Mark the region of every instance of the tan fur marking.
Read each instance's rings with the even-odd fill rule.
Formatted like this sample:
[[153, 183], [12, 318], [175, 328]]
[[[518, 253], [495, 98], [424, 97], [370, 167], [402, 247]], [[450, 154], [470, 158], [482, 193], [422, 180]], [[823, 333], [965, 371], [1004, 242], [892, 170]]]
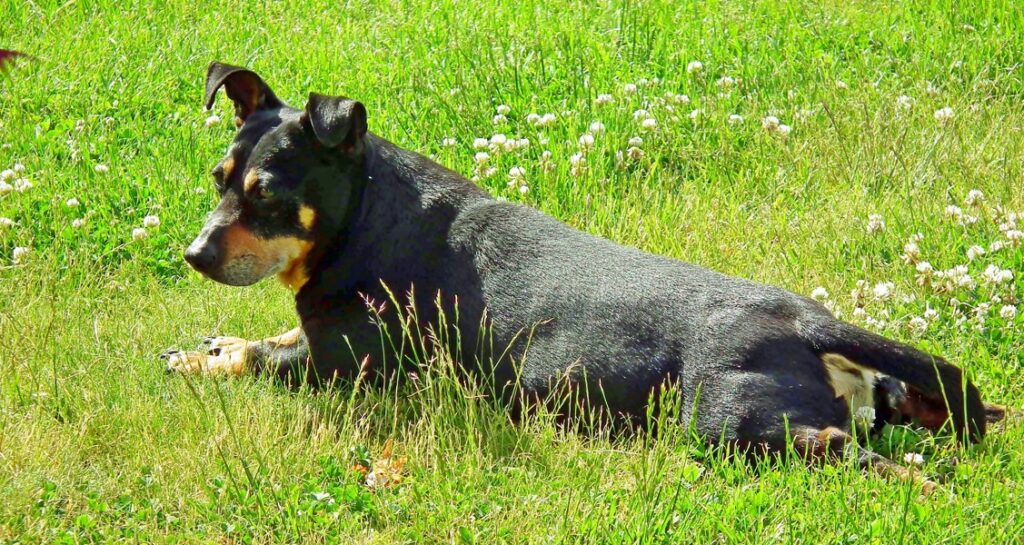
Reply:
[[255, 261], [254, 269], [261, 278], [272, 269], [278, 272], [278, 277], [283, 283], [294, 291], [298, 291], [308, 279], [304, 264], [305, 259], [312, 247], [312, 242], [295, 237], [277, 237], [269, 239], [261, 239], [244, 227], [236, 224], [226, 229], [221, 243], [227, 253], [226, 262], [245, 256]]
[[250, 169], [246, 174], [243, 183], [243, 188], [245, 192], [249, 192], [259, 181], [258, 176], [255, 169]]
[[297, 239], [292, 239], [298, 244], [296, 251], [295, 256], [282, 271], [278, 273], [279, 280], [294, 292], [298, 292], [309, 279], [305, 264], [306, 257], [312, 248], [312, 242]]
[[236, 128], [240, 128], [244, 123], [243, 119], [240, 117], [236, 116], [234, 119], [234, 123], [236, 127]]
[[234, 157], [230, 156], [223, 161], [221, 168], [223, 172], [223, 176], [225, 180], [229, 179], [235, 167], [235, 161]]
[[277, 346], [292, 346], [298, 343], [301, 337], [302, 331], [301, 327], [297, 327], [289, 331], [280, 335], [263, 339], [264, 342], [276, 345]]
[[850, 404], [852, 413], [862, 406], [874, 407], [873, 386], [877, 373], [850, 360], [841, 355], [827, 352], [820, 357], [828, 374], [830, 384], [834, 391], [837, 398], [843, 397]]
[[316, 214], [313, 208], [312, 208], [304, 204], [299, 207], [299, 219], [300, 223], [307, 231], [311, 230], [314, 222], [316, 218]]

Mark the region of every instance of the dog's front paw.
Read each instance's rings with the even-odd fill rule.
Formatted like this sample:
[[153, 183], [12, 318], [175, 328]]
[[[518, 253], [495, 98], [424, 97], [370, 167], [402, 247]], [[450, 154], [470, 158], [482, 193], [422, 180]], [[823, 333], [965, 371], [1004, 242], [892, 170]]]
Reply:
[[248, 342], [244, 339], [232, 337], [208, 337], [202, 342], [206, 350], [200, 351], [190, 351], [168, 350], [159, 357], [166, 361], [166, 371], [170, 373], [198, 373], [240, 375], [243, 371], [246, 363]]

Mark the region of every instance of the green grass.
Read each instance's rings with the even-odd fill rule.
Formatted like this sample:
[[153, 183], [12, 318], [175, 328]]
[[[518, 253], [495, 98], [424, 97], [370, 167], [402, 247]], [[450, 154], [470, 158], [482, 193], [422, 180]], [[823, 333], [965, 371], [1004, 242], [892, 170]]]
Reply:
[[[945, 479], [941, 493], [919, 500], [913, 486], [863, 474], [849, 463], [809, 470], [798, 462], [751, 468], [703, 448], [680, 428], [659, 439], [564, 432], [542, 417], [518, 425], [452, 382], [448, 372], [426, 369], [419, 386], [293, 393], [258, 378], [194, 381], [164, 374], [156, 355], [169, 346], [190, 347], [206, 334], [267, 337], [295, 326], [289, 293], [270, 282], [246, 290], [215, 285], [190, 273], [179, 256], [215, 202], [208, 172], [233, 136], [229, 121], [207, 129], [201, 103], [204, 68], [213, 59], [253, 67], [289, 103], [303, 105], [307, 91], [344, 94], [367, 104], [372, 130], [472, 177], [476, 172], [472, 139], [500, 133], [532, 140], [529, 149], [491, 157], [496, 173], [477, 182], [496, 195], [530, 204], [590, 233], [806, 294], [823, 285], [843, 318], [853, 319], [855, 283], [893, 281], [897, 297], [864, 306], [876, 329], [947, 357], [970, 371], [988, 400], [1019, 407], [1024, 403], [1024, 310], [1007, 319], [999, 311], [1021, 296], [1024, 250], [1017, 245], [967, 261], [967, 248], [1006, 239], [1006, 211], [1024, 210], [1024, 84], [1021, 79], [1024, 15], [1016, 2], [890, 1], [664, 2], [421, 2], [370, 0], [337, 2], [2, 2], [1, 45], [35, 54], [0, 81], [0, 171], [21, 163], [34, 188], [0, 196], [0, 216], [15, 221], [0, 237], [0, 543], [180, 542], [707, 543], [1009, 543], [1022, 539], [1023, 429], [1015, 419], [980, 444], [963, 450], [909, 428], [890, 429], [875, 447], [900, 461], [907, 452], [926, 455], [922, 472]], [[919, 231], [922, 256], [939, 270], [966, 263], [978, 286], [942, 293], [915, 283], [916, 271], [900, 258], [908, 238]], [[350, 468], [358, 457], [377, 457], [390, 439], [408, 472], [399, 486], [368, 489]], [[594, 119], [606, 125], [576, 176], [569, 160]], [[996, 288], [980, 283], [989, 263], [1014, 272], [1013, 282]], [[615, 156], [635, 134], [643, 136], [643, 158], [618, 165]], [[794, 128], [787, 138], [761, 128], [761, 119], [772, 114]], [[130, 233], [151, 213], [162, 219], [145, 240], [133, 241]], [[507, 171], [524, 166], [530, 192], [507, 187]], [[928, 307], [940, 313], [921, 335], [907, 326]], [[527, 113], [557, 113], [557, 123], [541, 129], [526, 123]], [[980, 221], [962, 226], [943, 212], [952, 203]], [[632, 113], [643, 107], [657, 118], [657, 130], [645, 132]], [[983, 207], [963, 205], [970, 189], [984, 191]], [[507, 124], [491, 124], [498, 104], [510, 106]], [[870, 214], [883, 215], [885, 231], [867, 233]], [[655, 100], [668, 93], [689, 95], [689, 105]], [[932, 114], [948, 105], [956, 116], [943, 125]], [[630, 96], [623, 85], [656, 79]], [[897, 110], [899, 95], [913, 97], [912, 109]], [[214, 112], [230, 120], [228, 101], [221, 99]], [[723, 75], [741, 80], [729, 90], [717, 85]], [[16, 246], [30, 249], [17, 265], [11, 257]], [[601, 93], [614, 94], [614, 104], [594, 105]], [[686, 72], [691, 60], [703, 61], [701, 73]], [[949, 300], [961, 301], [961, 321]]]

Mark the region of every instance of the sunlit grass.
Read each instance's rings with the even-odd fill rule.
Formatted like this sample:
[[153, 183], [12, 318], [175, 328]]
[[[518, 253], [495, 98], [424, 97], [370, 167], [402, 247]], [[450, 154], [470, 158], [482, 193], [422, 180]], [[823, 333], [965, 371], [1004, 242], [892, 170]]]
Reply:
[[[215, 285], [189, 273], [179, 255], [215, 202], [207, 173], [233, 136], [228, 100], [202, 111], [202, 78], [211, 59], [251, 66], [287, 101], [302, 106], [309, 91], [343, 94], [366, 103], [373, 131], [459, 171], [499, 197], [530, 204], [584, 231], [823, 299], [844, 317], [946, 357], [969, 370], [988, 400], [1022, 406], [1024, 252], [1018, 235], [1024, 222], [1023, 160], [1022, 12], [1014, 2], [800, 2], [514, 2], [183, 3], [7, 2], [0, 45], [33, 54], [0, 80], [0, 172], [0, 219], [0, 273], [0, 542], [186, 542], [704, 543], [709, 542], [1014, 542], [1023, 531], [1019, 514], [1024, 468], [1020, 422], [1012, 421], [980, 445], [961, 450], [909, 428], [890, 429], [874, 445], [891, 458], [923, 454], [922, 471], [945, 481], [941, 493], [920, 501], [911, 485], [881, 480], [843, 464], [808, 471], [797, 459], [753, 468], [705, 449], [680, 426], [657, 438], [565, 431], [543, 416], [519, 423], [440, 367], [404, 384], [294, 393], [261, 379], [191, 381], [164, 375], [156, 355], [169, 346], [190, 347], [208, 333], [260, 338], [295, 327], [294, 307], [285, 289], [269, 283], [244, 290]], [[379, 457], [389, 440], [408, 472], [399, 486], [368, 489], [351, 467], [362, 457]], [[921, 282], [922, 261], [948, 276]]]

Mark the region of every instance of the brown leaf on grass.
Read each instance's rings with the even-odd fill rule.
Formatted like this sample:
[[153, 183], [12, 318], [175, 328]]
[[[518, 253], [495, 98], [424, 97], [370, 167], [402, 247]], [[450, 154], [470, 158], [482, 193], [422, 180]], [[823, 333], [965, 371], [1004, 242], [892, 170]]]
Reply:
[[356, 464], [351, 468], [360, 473], [362, 484], [371, 489], [395, 486], [401, 483], [405, 475], [406, 457], [396, 457], [392, 456], [393, 440], [388, 439], [381, 453], [367, 466], [361, 462]]
[[19, 57], [32, 58], [27, 55], [23, 53], [17, 51], [4, 49], [0, 49], [0, 71], [5, 70], [10, 62], [12, 62], [15, 58]]

